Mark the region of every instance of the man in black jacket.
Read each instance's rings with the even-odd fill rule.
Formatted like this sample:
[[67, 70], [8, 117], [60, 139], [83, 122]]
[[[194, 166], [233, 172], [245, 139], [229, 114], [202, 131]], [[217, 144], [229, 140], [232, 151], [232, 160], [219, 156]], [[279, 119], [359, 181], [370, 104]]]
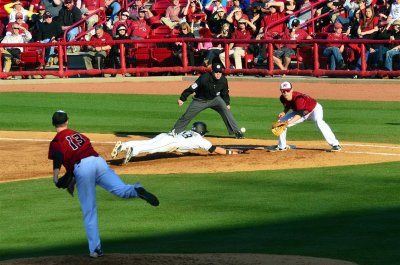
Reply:
[[[79, 8], [77, 8], [74, 4], [73, 0], [66, 0], [64, 1], [64, 5], [62, 8], [59, 13], [58, 21], [60, 24], [63, 31], [67, 30], [69, 27], [82, 19], [82, 14]], [[75, 27], [67, 31], [67, 37], [66, 41], [72, 41], [76, 36], [79, 32], [79, 28]]]
[[[62, 32], [60, 24], [53, 20], [53, 18], [51, 12], [47, 11], [46, 11], [43, 16], [44, 21], [39, 25], [39, 31], [36, 37], [36, 40], [41, 42], [44, 43], [54, 42], [61, 36]], [[51, 66], [53, 63], [53, 56], [55, 52], [54, 53], [55, 46], [50, 46], [52, 47], [47, 47], [45, 50], [45, 58], [46, 66]]]
[[189, 87], [183, 91], [178, 101], [179, 108], [181, 107], [187, 99], [187, 97], [193, 93], [195, 93], [193, 100], [185, 112], [180, 119], [178, 119], [173, 128], [173, 132], [177, 133], [177, 134], [185, 130], [185, 128], [198, 113], [208, 108], [210, 108], [218, 112], [222, 118], [230, 135], [234, 134], [236, 138], [245, 138], [237, 125], [230, 110], [230, 100], [228, 82], [225, 76], [223, 76], [223, 65], [219, 63], [213, 65], [211, 74], [207, 72], [203, 74]]

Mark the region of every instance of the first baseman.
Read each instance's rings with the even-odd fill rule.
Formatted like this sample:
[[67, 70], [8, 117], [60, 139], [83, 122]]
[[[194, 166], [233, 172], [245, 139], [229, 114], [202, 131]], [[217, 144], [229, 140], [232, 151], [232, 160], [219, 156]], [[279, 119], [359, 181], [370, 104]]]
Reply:
[[[285, 82], [281, 83], [280, 88], [281, 93], [280, 100], [284, 107], [284, 110], [280, 113], [278, 115], [279, 120], [284, 121], [288, 121], [288, 127], [294, 126], [304, 121], [314, 121], [316, 126], [320, 130], [328, 144], [331, 146], [331, 151], [340, 151], [342, 147], [329, 126], [323, 119], [323, 108], [315, 99], [305, 94], [295, 91], [293, 91], [291, 82]], [[279, 141], [275, 151], [283, 151], [289, 148], [286, 143], [286, 138], [287, 128], [279, 136]], [[289, 110], [293, 110], [290, 113]]]
[[210, 108], [219, 113], [223, 120], [230, 135], [234, 134], [236, 138], [244, 138], [243, 134], [237, 125], [230, 110], [230, 100], [228, 82], [226, 78], [223, 74], [223, 65], [219, 63], [212, 66], [212, 73], [207, 72], [203, 74], [189, 87], [183, 91], [178, 101], [178, 105], [181, 107], [190, 95], [194, 93], [193, 100], [183, 115], [178, 119], [173, 128], [174, 132], [177, 133], [183, 132], [185, 128], [196, 115], [205, 109]]
[[117, 196], [123, 198], [140, 198], [155, 206], [160, 205], [157, 197], [145, 190], [140, 183], [126, 185], [108, 165], [106, 161], [93, 149], [89, 138], [79, 132], [68, 129], [68, 117], [66, 112], [59, 110], [54, 113], [52, 117], [52, 122], [56, 129], [57, 133], [51, 142], [49, 148], [48, 158], [53, 161], [53, 180], [57, 187], [61, 165], [63, 165], [68, 172], [74, 172], [79, 199], [84, 220], [84, 225], [88, 240], [90, 257], [96, 258], [103, 255], [100, 239], [98, 226], [96, 200], [96, 184]]
[[175, 152], [182, 152], [182, 153], [197, 149], [203, 149], [211, 153], [224, 154], [229, 154], [227, 155], [243, 153], [241, 151], [237, 151], [226, 149], [212, 145], [212, 143], [203, 137], [206, 132], [207, 134], [207, 125], [203, 122], [195, 122], [190, 131], [184, 131], [178, 134], [168, 133], [162, 133], [149, 140], [130, 141], [123, 143], [120, 141], [117, 142], [111, 154], [112, 158], [114, 158], [122, 151], [126, 151], [124, 162], [125, 165], [131, 158], [143, 153]]

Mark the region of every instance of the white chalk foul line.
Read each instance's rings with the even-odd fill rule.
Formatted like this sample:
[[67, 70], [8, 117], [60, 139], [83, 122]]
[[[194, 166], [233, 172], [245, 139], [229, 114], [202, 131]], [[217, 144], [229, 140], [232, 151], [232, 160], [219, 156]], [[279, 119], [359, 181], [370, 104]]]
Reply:
[[400, 146], [390, 146], [380, 145], [364, 144], [340, 144], [343, 146], [347, 146], [364, 147], [369, 147], [380, 148], [384, 148], [399, 149], [400, 147]]
[[387, 153], [373, 152], [364, 152], [348, 151], [341, 151], [345, 153], [356, 154], [363, 154], [374, 155], [391, 156], [400, 156], [400, 154]]

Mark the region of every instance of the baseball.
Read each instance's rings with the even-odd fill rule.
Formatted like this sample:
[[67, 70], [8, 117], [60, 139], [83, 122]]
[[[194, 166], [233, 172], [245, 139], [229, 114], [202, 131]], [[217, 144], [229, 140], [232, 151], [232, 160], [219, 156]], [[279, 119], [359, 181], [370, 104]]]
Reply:
[[246, 128], [243, 127], [239, 130], [243, 133], [247, 132], [246, 131]]

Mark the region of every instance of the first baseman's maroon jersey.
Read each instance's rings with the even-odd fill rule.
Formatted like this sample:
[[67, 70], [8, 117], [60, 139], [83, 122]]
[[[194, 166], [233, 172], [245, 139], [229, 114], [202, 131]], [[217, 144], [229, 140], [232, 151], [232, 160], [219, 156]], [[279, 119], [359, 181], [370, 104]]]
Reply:
[[305, 94], [303, 94], [299, 92], [293, 91], [292, 94], [293, 96], [291, 101], [287, 101], [281, 94], [280, 100], [286, 109], [291, 109], [296, 112], [298, 111], [303, 112], [303, 115], [306, 115], [311, 112], [315, 107], [317, 103], [317, 101], [309, 96]]
[[60, 152], [63, 154], [63, 164], [67, 171], [73, 171], [74, 165], [84, 158], [91, 156], [98, 156], [98, 154], [93, 148], [90, 141], [86, 136], [75, 131], [69, 129], [65, 129], [58, 133], [51, 142], [49, 147], [49, 151], [48, 158], [53, 161], [54, 157], [54, 154]]

